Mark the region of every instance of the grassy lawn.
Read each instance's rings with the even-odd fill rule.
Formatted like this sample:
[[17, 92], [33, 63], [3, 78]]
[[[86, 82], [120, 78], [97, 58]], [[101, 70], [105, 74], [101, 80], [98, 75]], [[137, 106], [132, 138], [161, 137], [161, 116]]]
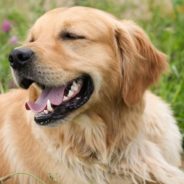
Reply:
[[[130, 3], [119, 3], [122, 1], [104, 0], [74, 0], [66, 4], [89, 6], [102, 9], [111, 13], [121, 18], [129, 18], [133, 19], [146, 30], [154, 44], [161, 50], [167, 54], [170, 62], [170, 71], [162, 78], [160, 83], [153, 87], [153, 90], [168, 102], [172, 107], [182, 132], [184, 133], [184, 61], [184, 0], [173, 0], [171, 4], [173, 7], [170, 12], [162, 11], [168, 7], [154, 5], [153, 0], [149, 0], [148, 14], [139, 14], [142, 16], [131, 16], [131, 12], [133, 12], [145, 5], [140, 3], [138, 7]], [[13, 47], [17, 46], [20, 42], [24, 40], [26, 33], [30, 26], [36, 19], [39, 16], [47, 10], [55, 7], [59, 4], [57, 0], [49, 1], [39, 0], [35, 1], [31, 0], [24, 1], [16, 0], [8, 0], [6, 1], [0, 1], [0, 25], [5, 24], [4, 21], [9, 21], [11, 25], [10, 29], [7, 31], [0, 30], [0, 91], [2, 92], [7, 90], [10, 85], [11, 77], [7, 60], [8, 54]]]

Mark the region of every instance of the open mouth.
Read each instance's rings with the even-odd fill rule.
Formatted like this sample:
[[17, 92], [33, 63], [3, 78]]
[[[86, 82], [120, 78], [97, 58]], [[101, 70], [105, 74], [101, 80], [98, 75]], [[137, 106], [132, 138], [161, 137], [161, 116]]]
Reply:
[[[41, 94], [35, 102], [30, 101], [26, 103], [26, 109], [35, 112], [35, 116], [34, 118], [37, 124], [43, 125], [47, 125], [51, 123], [53, 123], [57, 120], [60, 120], [65, 118], [68, 114], [84, 105], [89, 99], [93, 92], [94, 88], [93, 82], [90, 76], [86, 75], [77, 78], [71, 81], [70, 81], [65, 85], [64, 85], [57, 87], [47, 87], [43, 85], [40, 85], [42, 89], [42, 93]], [[29, 79], [25, 79], [21, 82], [24, 87], [27, 87], [32, 83], [36, 81], [30, 81]]]

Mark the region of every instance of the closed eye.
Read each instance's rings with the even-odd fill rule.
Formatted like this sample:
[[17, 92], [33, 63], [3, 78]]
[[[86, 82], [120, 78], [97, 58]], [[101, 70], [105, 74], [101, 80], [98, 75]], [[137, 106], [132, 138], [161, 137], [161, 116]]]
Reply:
[[64, 31], [66, 32], [62, 32], [60, 35], [60, 37], [64, 40], [72, 40], [83, 39], [87, 38], [85, 36], [70, 32]]

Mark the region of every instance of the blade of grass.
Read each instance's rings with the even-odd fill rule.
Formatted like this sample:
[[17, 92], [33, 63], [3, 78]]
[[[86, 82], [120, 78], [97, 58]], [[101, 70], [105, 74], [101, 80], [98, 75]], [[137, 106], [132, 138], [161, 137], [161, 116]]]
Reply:
[[18, 175], [26, 175], [33, 178], [38, 182], [41, 184], [47, 184], [45, 182], [38, 177], [34, 175], [33, 174], [20, 172], [21, 173], [14, 173], [4, 176], [0, 178], [0, 184], [5, 184], [3, 183], [7, 181], [8, 180], [13, 178], [11, 177], [14, 177]]

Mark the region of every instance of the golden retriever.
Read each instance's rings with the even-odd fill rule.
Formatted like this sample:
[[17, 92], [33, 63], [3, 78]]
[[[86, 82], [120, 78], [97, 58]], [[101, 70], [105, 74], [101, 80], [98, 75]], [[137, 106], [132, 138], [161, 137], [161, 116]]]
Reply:
[[18, 85], [26, 89], [16, 89], [0, 96], [0, 176], [5, 176], [12, 173], [27, 173], [8, 178], [4, 178], [5, 184], [32, 184], [39, 183], [38, 178], [44, 183], [49, 184], [139, 184], [143, 183], [184, 184], [184, 174], [180, 169], [181, 136], [169, 106], [158, 97], [146, 90], [149, 86], [157, 80], [167, 67], [166, 56], [154, 47], [142, 29], [131, 21], [120, 21], [108, 14], [99, 10], [83, 7], [73, 7], [71, 8], [60, 8], [50, 11], [37, 20], [31, 29], [25, 43], [20, 47], [13, 50], [9, 55], [9, 59], [14, 78]]

